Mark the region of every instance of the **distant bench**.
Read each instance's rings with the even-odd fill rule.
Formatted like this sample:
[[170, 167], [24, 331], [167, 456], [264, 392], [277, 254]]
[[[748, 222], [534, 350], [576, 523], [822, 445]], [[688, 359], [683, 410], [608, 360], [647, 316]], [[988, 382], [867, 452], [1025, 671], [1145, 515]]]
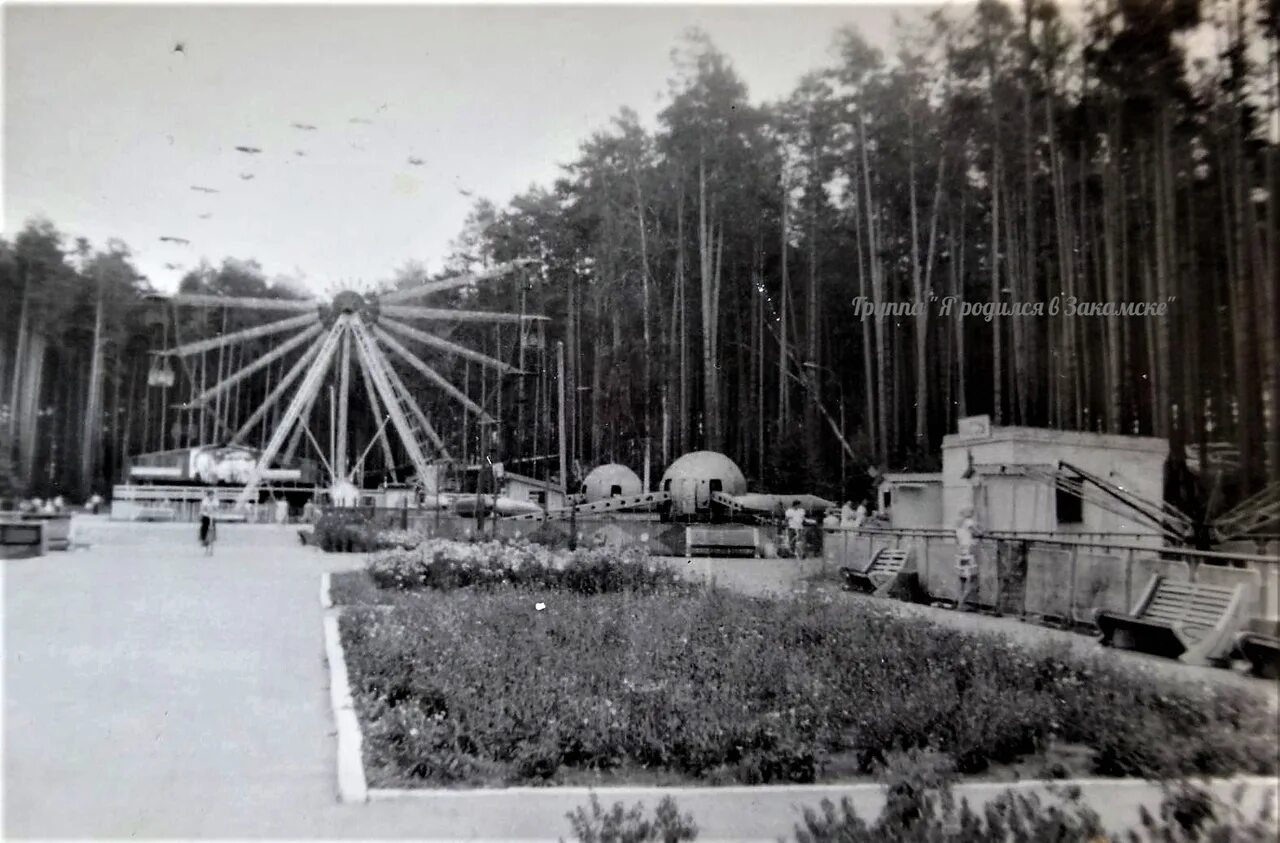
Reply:
[[759, 528], [745, 525], [731, 525], [718, 527], [700, 526], [690, 526], [686, 528], [686, 556], [722, 556], [759, 558], [762, 554]]
[[17, 559], [37, 557], [45, 554], [46, 546], [45, 524], [39, 521], [25, 521], [8, 520], [0, 522], [0, 559]]
[[1225, 586], [1171, 579], [1163, 575], [1153, 575], [1129, 615], [1100, 609], [1095, 614], [1095, 623], [1100, 631], [1102, 645], [1138, 650], [1179, 660], [1191, 664], [1226, 663], [1236, 646], [1236, 636], [1244, 622], [1245, 585]]
[[879, 596], [887, 596], [897, 584], [904, 584], [914, 573], [912, 552], [908, 549], [882, 548], [875, 553], [865, 565], [860, 567], [848, 566], [842, 567], [840, 571], [849, 589]]

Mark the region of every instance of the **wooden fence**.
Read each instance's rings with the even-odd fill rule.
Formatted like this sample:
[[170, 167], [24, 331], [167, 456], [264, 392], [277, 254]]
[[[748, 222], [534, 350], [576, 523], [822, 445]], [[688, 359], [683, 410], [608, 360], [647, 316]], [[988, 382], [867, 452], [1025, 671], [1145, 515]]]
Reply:
[[[1179, 579], [1223, 585], [1245, 584], [1249, 599], [1248, 616], [1270, 621], [1280, 620], [1280, 557], [1255, 554], [1205, 552], [1181, 548], [1158, 548], [1107, 539], [1074, 539], [1002, 536], [985, 536], [975, 541], [974, 554], [978, 569], [975, 604], [1004, 614], [1074, 623], [1091, 623], [1095, 609], [1129, 612], [1151, 575], [1157, 573]], [[957, 600], [959, 585], [955, 564], [957, 549], [954, 534], [940, 530], [850, 530], [827, 527], [824, 538], [824, 556], [832, 566], [862, 565], [882, 547], [913, 550], [920, 584], [931, 598], [943, 601]]]

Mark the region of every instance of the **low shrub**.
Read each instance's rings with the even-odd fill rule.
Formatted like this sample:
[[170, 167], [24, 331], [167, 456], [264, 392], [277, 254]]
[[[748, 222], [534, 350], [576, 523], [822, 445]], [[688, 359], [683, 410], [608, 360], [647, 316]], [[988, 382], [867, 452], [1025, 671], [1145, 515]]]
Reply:
[[[713, 783], [813, 782], [851, 774], [871, 775], [898, 752], [926, 748], [946, 753], [958, 774], [970, 775], [1025, 759], [1057, 744], [1089, 747], [1093, 773], [1169, 778], [1190, 770], [1198, 774], [1274, 773], [1277, 729], [1266, 703], [1240, 693], [1174, 685], [1132, 668], [1080, 657], [1061, 647], [1023, 648], [1000, 636], [958, 632], [880, 610], [810, 595], [790, 600], [757, 599], [710, 589], [696, 594], [609, 586], [633, 581], [611, 575], [568, 577], [562, 568], [533, 566], [520, 587], [498, 587], [468, 571], [473, 587], [398, 591], [391, 610], [353, 609], [342, 617], [348, 664], [368, 750], [392, 785], [558, 781], [569, 773], [642, 770]], [[428, 580], [465, 567], [411, 568]]]
[[446, 539], [423, 539], [411, 549], [398, 548], [374, 555], [368, 567], [369, 575], [380, 588], [403, 591], [426, 589], [447, 590], [462, 588], [531, 587], [585, 594], [601, 594], [622, 591], [676, 591], [688, 589], [674, 572], [651, 564], [647, 554], [639, 548], [601, 547], [574, 551], [556, 550], [526, 540], [467, 543]]
[[311, 542], [326, 552], [367, 552], [376, 549], [376, 530], [367, 516], [357, 510], [332, 509], [324, 512], [317, 518], [311, 538]]
[[698, 831], [690, 815], [680, 816], [672, 797], [664, 797], [658, 805], [653, 819], [647, 818], [643, 803], [638, 803], [628, 810], [618, 801], [607, 813], [602, 807], [597, 796], [592, 793], [589, 814], [585, 808], [580, 807], [568, 815], [576, 839], [582, 843], [647, 843], [652, 840], [667, 843], [679, 843], [696, 840]]
[[[1140, 807], [1139, 826], [1116, 838], [1105, 833], [1097, 813], [1082, 803], [1077, 788], [1062, 788], [1043, 801], [1038, 795], [1007, 790], [976, 812], [963, 798], [957, 802], [953, 792], [954, 779], [943, 760], [941, 767], [919, 758], [901, 757], [889, 772], [885, 787], [886, 802], [876, 820], [866, 821], [847, 798], [838, 807], [829, 800], [803, 810], [803, 823], [794, 828], [795, 843], [877, 843], [881, 841], [916, 841], [932, 843], [1043, 843], [1111, 843], [1118, 841], [1158, 840], [1173, 843], [1270, 843], [1275, 840], [1275, 819], [1270, 801], [1265, 802], [1252, 819], [1242, 807], [1242, 788], [1229, 803], [1193, 784], [1180, 782], [1170, 785], [1155, 815]], [[640, 803], [628, 810], [618, 801], [606, 812], [594, 793], [588, 809], [581, 807], [568, 815], [575, 838], [583, 843], [613, 843], [617, 841], [695, 841], [698, 830], [691, 815], [681, 816], [673, 799], [665, 797], [651, 820]]]

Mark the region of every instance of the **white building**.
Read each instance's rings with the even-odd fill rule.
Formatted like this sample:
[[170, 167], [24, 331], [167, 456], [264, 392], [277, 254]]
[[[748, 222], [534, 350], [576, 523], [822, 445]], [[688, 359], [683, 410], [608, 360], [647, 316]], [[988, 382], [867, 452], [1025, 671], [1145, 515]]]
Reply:
[[[1167, 439], [1023, 427], [993, 427], [986, 415], [959, 420], [958, 432], [944, 437], [942, 448], [942, 526], [954, 526], [963, 511], [971, 508], [981, 530], [1035, 532], [1062, 534], [1111, 534], [1153, 538], [1160, 535], [1154, 526], [1121, 500], [1129, 495], [1158, 507], [1164, 495], [1164, 469], [1169, 450]], [[1112, 495], [1087, 482], [1082, 484], [1083, 498], [1054, 486], [1053, 474], [1072, 476], [1073, 466], [1115, 487], [1119, 495]]]

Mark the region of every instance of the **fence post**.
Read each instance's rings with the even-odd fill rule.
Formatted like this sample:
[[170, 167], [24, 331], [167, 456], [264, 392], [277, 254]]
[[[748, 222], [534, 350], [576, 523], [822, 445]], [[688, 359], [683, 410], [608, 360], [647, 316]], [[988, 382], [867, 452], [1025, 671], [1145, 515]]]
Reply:
[[923, 541], [922, 551], [923, 563], [922, 568], [924, 575], [922, 580], [919, 584], [922, 591], [927, 590], [928, 577], [929, 571], [930, 549], [930, 536], [926, 535]]
[[1003, 591], [1003, 586], [1001, 565], [1002, 545], [1001, 539], [997, 538], [994, 542], [995, 592], [993, 596], [993, 604], [992, 609], [994, 615], [1001, 615], [1000, 604]]
[[1070, 580], [1069, 587], [1069, 602], [1068, 606], [1067, 619], [1070, 624], [1074, 625], [1075, 621], [1076, 588], [1076, 584], [1078, 561], [1078, 546], [1073, 544], [1071, 548]]
[[1132, 587], [1134, 556], [1134, 549], [1130, 547], [1127, 551], [1127, 555], [1125, 567], [1124, 596], [1125, 603], [1124, 608], [1125, 613], [1131, 611], [1133, 606], [1132, 595]]

